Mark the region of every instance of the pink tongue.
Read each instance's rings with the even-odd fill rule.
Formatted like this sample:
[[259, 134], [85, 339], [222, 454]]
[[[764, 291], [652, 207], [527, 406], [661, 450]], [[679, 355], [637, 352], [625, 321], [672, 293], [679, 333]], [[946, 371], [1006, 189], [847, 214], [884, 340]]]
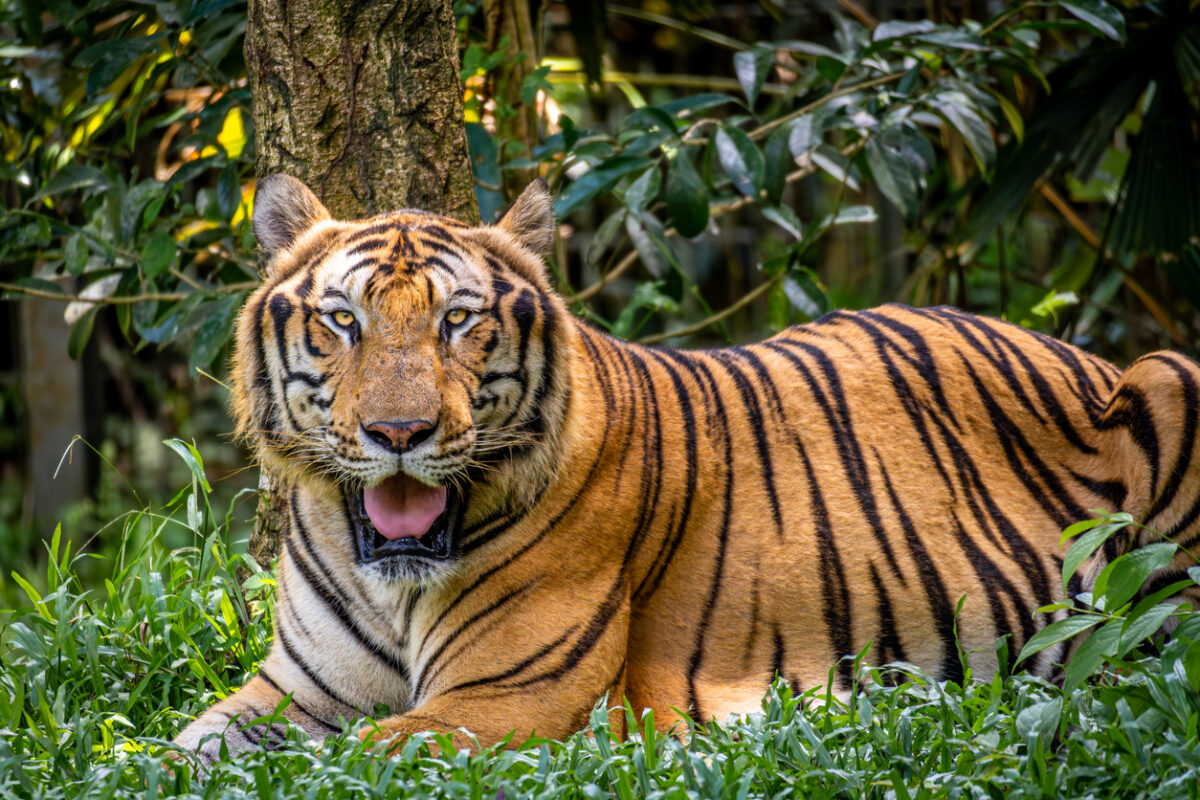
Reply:
[[364, 490], [364, 504], [367, 515], [379, 533], [389, 540], [411, 537], [419, 537], [426, 533], [438, 516], [445, 510], [447, 494], [445, 487], [430, 487], [412, 478], [399, 474], [386, 479], [376, 486]]

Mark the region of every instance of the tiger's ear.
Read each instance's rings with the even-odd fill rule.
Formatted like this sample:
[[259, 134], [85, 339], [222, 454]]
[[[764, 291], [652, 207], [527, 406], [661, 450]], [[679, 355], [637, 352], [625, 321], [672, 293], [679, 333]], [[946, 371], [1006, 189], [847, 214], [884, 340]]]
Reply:
[[554, 218], [553, 198], [546, 182], [538, 177], [522, 193], [501, 215], [495, 224], [532, 252], [541, 255], [548, 251], [553, 241], [555, 227]]
[[283, 173], [270, 176], [258, 182], [254, 198], [253, 227], [261, 252], [268, 259], [295, 243], [298, 238], [317, 223], [331, 218], [328, 211], [312, 191], [302, 181]]

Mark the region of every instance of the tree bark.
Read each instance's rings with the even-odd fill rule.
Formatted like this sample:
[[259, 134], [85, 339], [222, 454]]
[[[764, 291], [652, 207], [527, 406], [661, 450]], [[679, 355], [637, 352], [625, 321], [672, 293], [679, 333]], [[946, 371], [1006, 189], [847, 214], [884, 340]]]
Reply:
[[[435, 211], [471, 224], [479, 222], [465, 134], [457, 44], [451, 0], [250, 0], [244, 53], [253, 100], [257, 178], [284, 171], [307, 183], [336, 217], [355, 218], [404, 207]], [[264, 567], [278, 553], [282, 514], [289, 490], [263, 472], [257, 524], [250, 545], [250, 554]]]

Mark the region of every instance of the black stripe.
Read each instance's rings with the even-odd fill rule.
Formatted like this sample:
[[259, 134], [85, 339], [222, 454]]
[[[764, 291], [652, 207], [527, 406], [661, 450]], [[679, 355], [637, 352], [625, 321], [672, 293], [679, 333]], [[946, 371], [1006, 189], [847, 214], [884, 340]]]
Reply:
[[[833, 436], [846, 478], [850, 484], [865, 519], [892, 572], [903, 580], [889, 540], [884, 530], [859, 439], [853, 429], [848, 403], [836, 368], [826, 352], [820, 348], [810, 344], [787, 339], [777, 338], [764, 343], [766, 347], [781, 355], [791, 363], [802, 378], [820, 407]], [[825, 378], [833, 402], [825, 394], [806, 363], [793, 352], [791, 348], [802, 351], [816, 361]]]
[[[698, 479], [697, 433], [695, 416], [688, 390], [678, 373], [665, 358], [662, 352], [647, 350], [647, 354], [658, 362], [667, 373], [675, 390], [675, 399], [678, 404], [678, 412], [683, 424], [683, 432], [685, 440], [685, 486], [681, 509], [677, 521], [671, 516], [672, 523], [669, 527], [659, 551], [646, 575], [633, 592], [633, 600], [636, 605], [654, 594], [672, 563], [676, 552], [683, 540], [690, 517]], [[699, 384], [699, 378], [692, 364], [685, 359], [684, 364], [695, 381]]]
[[[291, 520], [297, 532], [295, 536], [288, 535], [284, 536], [284, 546], [302, 576], [318, 597], [362, 647], [399, 674], [404, 681], [408, 682], [410, 678], [408, 666], [388, 650], [388, 644], [379, 641], [359, 626], [348, 608], [350, 602], [330, 571], [312, 547], [310, 539], [298, 512], [298, 496], [293, 489], [290, 512]], [[316, 568], [321, 574], [321, 579], [295, 550], [292, 541], [298, 537], [307, 557], [311, 558]], [[347, 527], [352, 528], [347, 518]]]
[[[1065, 528], [1074, 522], [1088, 517], [1087, 512], [1067, 493], [1059, 480], [1040, 457], [1038, 451], [1028, 441], [1019, 427], [1002, 409], [978, 375], [969, 359], [959, 352], [962, 363], [974, 386], [978, 397], [987, 412], [1013, 474], [1026, 488], [1032, 497], [1060, 528]], [[1029, 466], [1041, 481], [1045, 488], [1038, 485], [1030, 473]]]
[[[753, 385], [733, 362], [736, 351], [726, 350], [718, 350], [711, 353], [733, 380], [746, 410], [762, 473], [762, 481], [768, 496], [777, 537], [782, 539], [783, 533], [782, 514], [774, 478], [774, 470], [767, 433], [767, 426]], [[769, 378], [764, 369], [759, 378], [765, 380]]]
[[[537, 582], [535, 580], [498, 599], [486, 607], [477, 611], [444, 637], [439, 645], [424, 662], [424, 666], [414, 682], [412, 692], [413, 697], [420, 697], [428, 684], [432, 683], [453, 659], [449, 659], [443, 664], [438, 663], [450, 644], [458, 640], [470, 628], [494, 614], [533, 589]], [[469, 647], [471, 642], [464, 644], [464, 648]]]
[[898, 661], [907, 661], [902, 644], [898, 635], [898, 629], [890, 598], [886, 588], [874, 565], [872, 563], [869, 567], [876, 598], [876, 611], [879, 629], [876, 638], [879, 648], [879, 660], [882, 665]]
[[383, 234], [389, 234], [397, 230], [400, 224], [395, 218], [384, 221], [375, 223], [365, 228], [360, 229], [349, 235], [345, 240], [345, 244], [349, 245], [370, 237]]
[[881, 457], [875, 452], [876, 461], [891, 503], [898, 519], [912, 561], [916, 568], [934, 620], [936, 633], [942, 645], [942, 658], [937, 678], [961, 683], [964, 677], [955, 642], [954, 619], [954, 610], [937, 566], [918, 534], [911, 518], [898, 497]]
[[1099, 430], [1109, 430], [1119, 427], [1125, 428], [1137, 446], [1144, 453], [1151, 470], [1150, 495], [1154, 496], [1157, 491], [1160, 467], [1160, 450], [1156, 427], [1146, 399], [1136, 387], [1127, 384], [1121, 386], [1112, 397], [1097, 426]]
[[[1032, 383], [1042, 405], [1068, 442], [1084, 453], [1093, 454], [1098, 452], [1096, 447], [1084, 441], [1069, 419], [1061, 403], [1040, 370], [1033, 363], [1023, 348], [1016, 345], [1003, 334], [1001, 326], [987, 325], [983, 319], [969, 315], [955, 316], [954, 325], [969, 343], [975, 343], [975, 338], [965, 331], [965, 326], [969, 325], [983, 332], [995, 342], [1003, 343], [1025, 370], [1025, 374]], [[1021, 401], [1032, 411], [1032, 407], [1003, 353], [998, 351], [1002, 365], [983, 348], [976, 345], [976, 349], [988, 360], [1005, 379]], [[1035, 416], [1042, 422], [1042, 416], [1034, 411]], [[1024, 329], [1017, 329], [1023, 334], [1029, 333]]]
[[[724, 476], [724, 493], [721, 520], [718, 531], [717, 552], [715, 556], [711, 582], [706, 593], [704, 605], [687, 671], [688, 703], [692, 713], [701, 719], [704, 715], [697, 689], [697, 677], [703, 662], [707, 636], [724, 580], [724, 569], [730, 531], [733, 499], [733, 476], [727, 469]], [[732, 445], [725, 407], [719, 389], [708, 368], [697, 354], [690, 357], [703, 381], [699, 385], [707, 407], [711, 404], [712, 411], [709, 421], [719, 428], [724, 446], [724, 465], [732, 464]], [[673, 351], [665, 351], [667, 355], [678, 360], [686, 359], [684, 355]]]
[[341, 728], [331, 724], [315, 714], [297, 700], [294, 693], [285, 692], [274, 679], [269, 676], [264, 669], [260, 669], [257, 675], [282, 696], [291, 696], [290, 705], [294, 707], [322, 727], [332, 733], [340, 733]]
[[375, 238], [357, 239], [360, 242], [343, 254], [348, 258], [367, 253], [372, 250], [388, 245], [387, 239], [380, 237]]
[[1188, 473], [1192, 458], [1197, 428], [1197, 387], [1193, 376], [1169, 357], [1158, 355], [1148, 355], [1143, 360], [1157, 361], [1166, 365], [1178, 375], [1183, 394], [1183, 404], [1184, 426], [1180, 436], [1181, 443], [1179, 453], [1160, 494], [1144, 518], [1146, 524], [1151, 524], [1155, 517], [1167, 509], [1175, 498], [1184, 478]]
[[276, 626], [276, 638], [283, 646], [284, 650], [294, 663], [305, 675], [311, 683], [335, 701], [348, 708], [357, 710], [357, 706], [345, 700], [330, 688], [316, 673], [288, 637], [281, 626]]

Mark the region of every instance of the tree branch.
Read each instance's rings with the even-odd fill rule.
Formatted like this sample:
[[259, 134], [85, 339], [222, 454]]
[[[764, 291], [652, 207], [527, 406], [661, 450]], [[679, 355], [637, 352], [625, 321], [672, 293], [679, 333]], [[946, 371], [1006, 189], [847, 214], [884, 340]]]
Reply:
[[638, 340], [640, 344], [652, 344], [669, 339], [696, 333], [728, 317], [764, 294], [778, 282], [779, 278], [775, 277], [757, 287], [729, 306], [694, 324], [675, 330], [649, 335]]

